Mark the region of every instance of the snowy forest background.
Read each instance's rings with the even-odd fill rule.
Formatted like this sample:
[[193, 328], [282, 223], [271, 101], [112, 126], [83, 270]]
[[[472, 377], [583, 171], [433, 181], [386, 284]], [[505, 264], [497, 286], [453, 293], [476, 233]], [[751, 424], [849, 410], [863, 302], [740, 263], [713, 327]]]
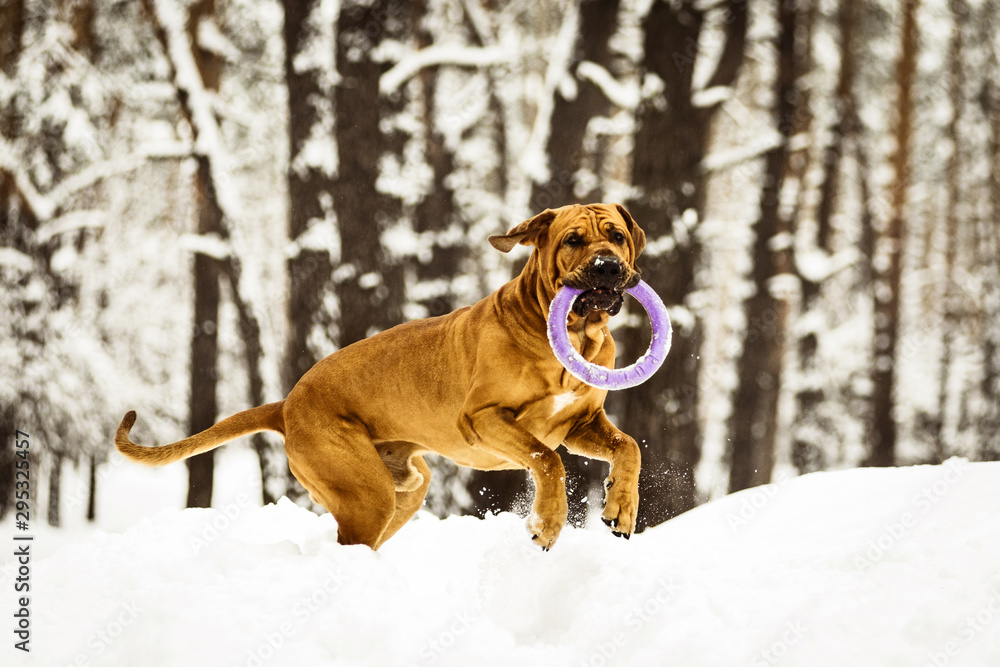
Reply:
[[[484, 297], [516, 272], [527, 251], [510, 258], [490, 249], [485, 239], [550, 206], [576, 202], [622, 202], [646, 231], [643, 276], [668, 304], [676, 331], [664, 369], [642, 386], [608, 396], [611, 418], [643, 446], [641, 526], [655, 525], [712, 497], [814, 470], [1000, 456], [1000, 0], [545, 0], [370, 0], [0, 0], [0, 273], [3, 315], [0, 345], [0, 515], [13, 503], [13, 433], [19, 428], [32, 436], [34, 491], [55, 526], [66, 511], [95, 515], [94, 491], [110, 464], [113, 432], [126, 409], [139, 411], [135, 440], [148, 444], [178, 440], [234, 412], [283, 397], [304, 370], [337, 348], [408, 319], [441, 314]], [[522, 472], [476, 473], [431, 456], [435, 476], [427, 507], [439, 515], [517, 508], [528, 486]], [[260, 459], [264, 503], [285, 495], [309, 503], [286, 469], [280, 438], [260, 434], [250, 440]], [[603, 467], [566, 454], [572, 521], [580, 523], [600, 491]], [[648, 342], [640, 307], [613, 320], [623, 364], [639, 357]], [[191, 459], [188, 506], [208, 506], [212, 497], [213, 457]], [[72, 465], [91, 480], [77, 503], [60, 502], [61, 474]]]

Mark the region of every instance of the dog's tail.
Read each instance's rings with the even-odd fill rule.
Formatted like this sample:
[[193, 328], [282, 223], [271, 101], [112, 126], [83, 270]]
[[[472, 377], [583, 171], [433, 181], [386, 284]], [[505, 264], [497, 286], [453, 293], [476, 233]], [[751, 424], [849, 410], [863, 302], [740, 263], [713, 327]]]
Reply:
[[204, 431], [177, 442], [159, 447], [147, 447], [136, 444], [129, 439], [129, 433], [136, 420], [136, 411], [130, 411], [125, 415], [117, 430], [114, 440], [117, 450], [131, 460], [151, 466], [160, 466], [175, 462], [215, 448], [229, 441], [241, 436], [264, 430], [275, 431], [284, 435], [283, 400], [244, 411], [227, 418]]

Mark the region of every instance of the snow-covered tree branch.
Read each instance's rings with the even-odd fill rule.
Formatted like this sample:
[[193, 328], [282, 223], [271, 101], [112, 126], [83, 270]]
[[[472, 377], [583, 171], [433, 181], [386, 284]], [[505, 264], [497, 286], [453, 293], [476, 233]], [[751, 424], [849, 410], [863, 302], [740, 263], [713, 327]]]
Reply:
[[475, 67], [485, 67], [499, 65], [510, 61], [512, 55], [503, 49], [495, 46], [482, 48], [446, 45], [434, 45], [404, 56], [396, 65], [380, 76], [379, 86], [381, 94], [389, 95], [398, 90], [400, 86], [424, 68], [440, 66]]

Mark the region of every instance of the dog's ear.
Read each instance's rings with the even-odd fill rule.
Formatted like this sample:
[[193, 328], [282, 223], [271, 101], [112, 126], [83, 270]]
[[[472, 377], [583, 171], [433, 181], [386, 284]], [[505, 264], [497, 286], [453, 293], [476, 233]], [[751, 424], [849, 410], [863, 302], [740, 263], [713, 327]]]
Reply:
[[532, 245], [538, 245], [538, 240], [547, 230], [557, 213], [549, 208], [541, 213], [519, 224], [504, 235], [494, 235], [489, 237], [490, 245], [504, 253], [510, 252], [517, 244]]
[[645, 233], [638, 225], [627, 210], [621, 204], [615, 204], [616, 209], [624, 220], [632, 237], [635, 248], [635, 253], [636, 259], [640, 255], [645, 245], [646, 241]]

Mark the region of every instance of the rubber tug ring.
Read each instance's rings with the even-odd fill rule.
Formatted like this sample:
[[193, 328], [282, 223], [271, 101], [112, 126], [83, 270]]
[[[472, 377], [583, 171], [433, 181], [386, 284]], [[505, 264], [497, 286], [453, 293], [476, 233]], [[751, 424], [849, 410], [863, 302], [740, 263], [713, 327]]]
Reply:
[[663, 302], [647, 283], [641, 281], [634, 287], [626, 291], [645, 308], [652, 326], [652, 338], [646, 353], [630, 366], [620, 369], [610, 369], [588, 362], [576, 350], [570, 341], [566, 324], [573, 302], [584, 290], [564, 286], [557, 293], [550, 306], [547, 328], [548, 337], [555, 356], [572, 375], [586, 384], [605, 390], [620, 390], [636, 386], [644, 382], [661, 367], [670, 348], [672, 337], [672, 330], [668, 314]]

